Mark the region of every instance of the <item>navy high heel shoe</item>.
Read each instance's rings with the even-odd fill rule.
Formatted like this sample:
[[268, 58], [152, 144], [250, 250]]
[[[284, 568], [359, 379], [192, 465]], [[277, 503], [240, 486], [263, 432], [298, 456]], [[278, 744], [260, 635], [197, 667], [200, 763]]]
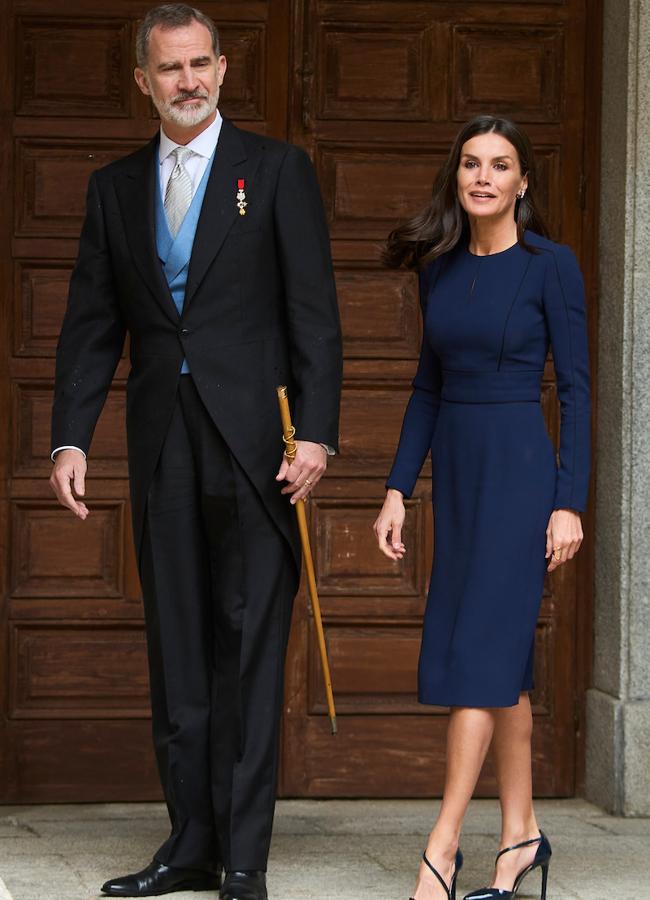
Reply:
[[549, 864], [552, 853], [551, 845], [544, 833], [540, 831], [540, 837], [528, 840], [502, 850], [497, 855], [495, 862], [505, 853], [538, 843], [539, 845], [533, 862], [516, 875], [513, 887], [511, 891], [495, 888], [483, 888], [466, 895], [463, 900], [492, 900], [492, 898], [501, 898], [501, 900], [510, 900], [515, 897], [524, 878], [532, 871], [537, 868], [541, 868], [541, 900], [546, 900], [546, 896]]
[[[456, 900], [456, 888], [457, 876], [463, 865], [463, 855], [459, 848], [456, 854], [454, 871], [449, 887], [440, 874], [428, 859], [424, 851], [422, 858], [424, 862], [441, 884], [445, 891], [449, 900]], [[408, 899], [413, 900], [413, 898]]]

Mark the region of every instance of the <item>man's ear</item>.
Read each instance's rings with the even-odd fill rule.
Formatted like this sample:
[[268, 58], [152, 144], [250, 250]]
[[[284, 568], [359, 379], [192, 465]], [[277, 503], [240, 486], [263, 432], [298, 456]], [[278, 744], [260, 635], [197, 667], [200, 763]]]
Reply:
[[148, 96], [151, 96], [151, 91], [149, 85], [147, 76], [144, 70], [137, 66], [134, 70], [134, 78], [138, 86], [142, 93]]
[[227, 68], [227, 62], [226, 57], [222, 54], [218, 59], [217, 63], [218, 79], [218, 84], [220, 88], [223, 84], [223, 83]]

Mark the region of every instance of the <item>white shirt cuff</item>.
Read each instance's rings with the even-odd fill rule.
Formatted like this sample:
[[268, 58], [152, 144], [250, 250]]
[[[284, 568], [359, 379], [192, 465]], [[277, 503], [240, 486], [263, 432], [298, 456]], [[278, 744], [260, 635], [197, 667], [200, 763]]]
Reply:
[[54, 461], [57, 455], [60, 451], [68, 449], [72, 449], [76, 450], [81, 453], [86, 460], [86, 453], [82, 450], [75, 446], [67, 445], [65, 446], [61, 446], [52, 451], [51, 456], [51, 460]]
[[330, 446], [324, 443], [319, 444], [325, 449], [326, 453], [330, 456], [336, 455], [336, 451]]

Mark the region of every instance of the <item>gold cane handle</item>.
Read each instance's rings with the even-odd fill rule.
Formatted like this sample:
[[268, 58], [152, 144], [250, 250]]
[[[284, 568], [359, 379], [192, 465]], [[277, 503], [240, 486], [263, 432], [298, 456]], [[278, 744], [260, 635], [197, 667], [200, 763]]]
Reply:
[[290, 461], [294, 461], [297, 451], [297, 445], [295, 441], [295, 427], [292, 425], [286, 386], [279, 386], [277, 390], [283, 430], [283, 439], [285, 446], [285, 455]]

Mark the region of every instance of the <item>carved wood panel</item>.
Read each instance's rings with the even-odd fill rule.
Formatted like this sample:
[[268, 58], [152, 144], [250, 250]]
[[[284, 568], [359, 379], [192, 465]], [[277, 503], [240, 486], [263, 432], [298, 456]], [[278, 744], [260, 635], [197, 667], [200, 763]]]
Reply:
[[[379, 592], [385, 597], [395, 597], [394, 612], [399, 615], [401, 599], [420, 598], [424, 587], [422, 561], [417, 553], [411, 554], [401, 565], [386, 558], [375, 559], [374, 536], [368, 526], [368, 521], [375, 509], [373, 501], [351, 497], [346, 500], [315, 499], [312, 505], [312, 530], [315, 537], [317, 582], [319, 594], [323, 599], [323, 609], [328, 610], [328, 596], [346, 596], [352, 604], [355, 596], [376, 596]], [[423, 524], [421, 504], [409, 502], [411, 513], [405, 526], [404, 542], [416, 548], [421, 542]]]
[[47, 139], [20, 139], [16, 146], [16, 209], [15, 214], [16, 236], [37, 237], [78, 237], [83, 222], [88, 180], [93, 171], [134, 151], [142, 143], [137, 141], [98, 141], [60, 139], [55, 142]]
[[53, 501], [39, 503], [19, 501], [14, 504], [12, 526], [12, 542], [16, 549], [13, 561], [11, 592], [12, 597], [118, 597], [122, 595], [122, 561], [124, 502], [95, 501], [93, 513], [85, 523], [70, 515]]
[[220, 38], [223, 47], [227, 52], [228, 67], [221, 105], [224, 113], [234, 119], [255, 123], [265, 122], [267, 103], [266, 102], [267, 54], [268, 34], [264, 23], [257, 23], [244, 26], [228, 25], [220, 29]]
[[25, 16], [16, 19], [16, 45], [20, 51], [16, 54], [15, 103], [17, 115], [125, 117], [130, 114], [130, 58], [131, 30], [129, 21], [124, 19], [49, 18]]
[[14, 297], [15, 301], [13, 318], [14, 330], [13, 352], [15, 356], [34, 357], [44, 356], [53, 357], [56, 352], [56, 346], [66, 304], [68, 286], [73, 262], [65, 260], [16, 260], [15, 266]]
[[417, 278], [412, 274], [400, 271], [389, 272], [367, 266], [340, 264], [336, 274], [337, 293], [344, 337], [346, 358], [411, 358], [419, 352], [420, 332]]
[[378, 23], [363, 31], [357, 23], [326, 23], [321, 24], [318, 53], [319, 89], [317, 115], [322, 119], [362, 121], [366, 119], [392, 121], [396, 119], [422, 121], [443, 117], [445, 110], [444, 94], [431, 78], [435, 58], [437, 30], [423, 22], [408, 23], [397, 33], [391, 23]]
[[12, 661], [10, 714], [15, 718], [38, 719], [73, 719], [147, 717], [149, 711], [148, 680], [144, 630], [142, 625], [126, 627], [121, 624], [43, 624], [21, 623], [13, 626], [11, 635]]
[[522, 123], [539, 122], [550, 124], [558, 121], [560, 113], [560, 94], [563, 82], [563, 30], [559, 28], [527, 28], [516, 25], [504, 25], [497, 30], [492, 26], [454, 27], [453, 32], [453, 65], [456, 76], [453, 115], [454, 119], [462, 121], [498, 105], [500, 112]]

